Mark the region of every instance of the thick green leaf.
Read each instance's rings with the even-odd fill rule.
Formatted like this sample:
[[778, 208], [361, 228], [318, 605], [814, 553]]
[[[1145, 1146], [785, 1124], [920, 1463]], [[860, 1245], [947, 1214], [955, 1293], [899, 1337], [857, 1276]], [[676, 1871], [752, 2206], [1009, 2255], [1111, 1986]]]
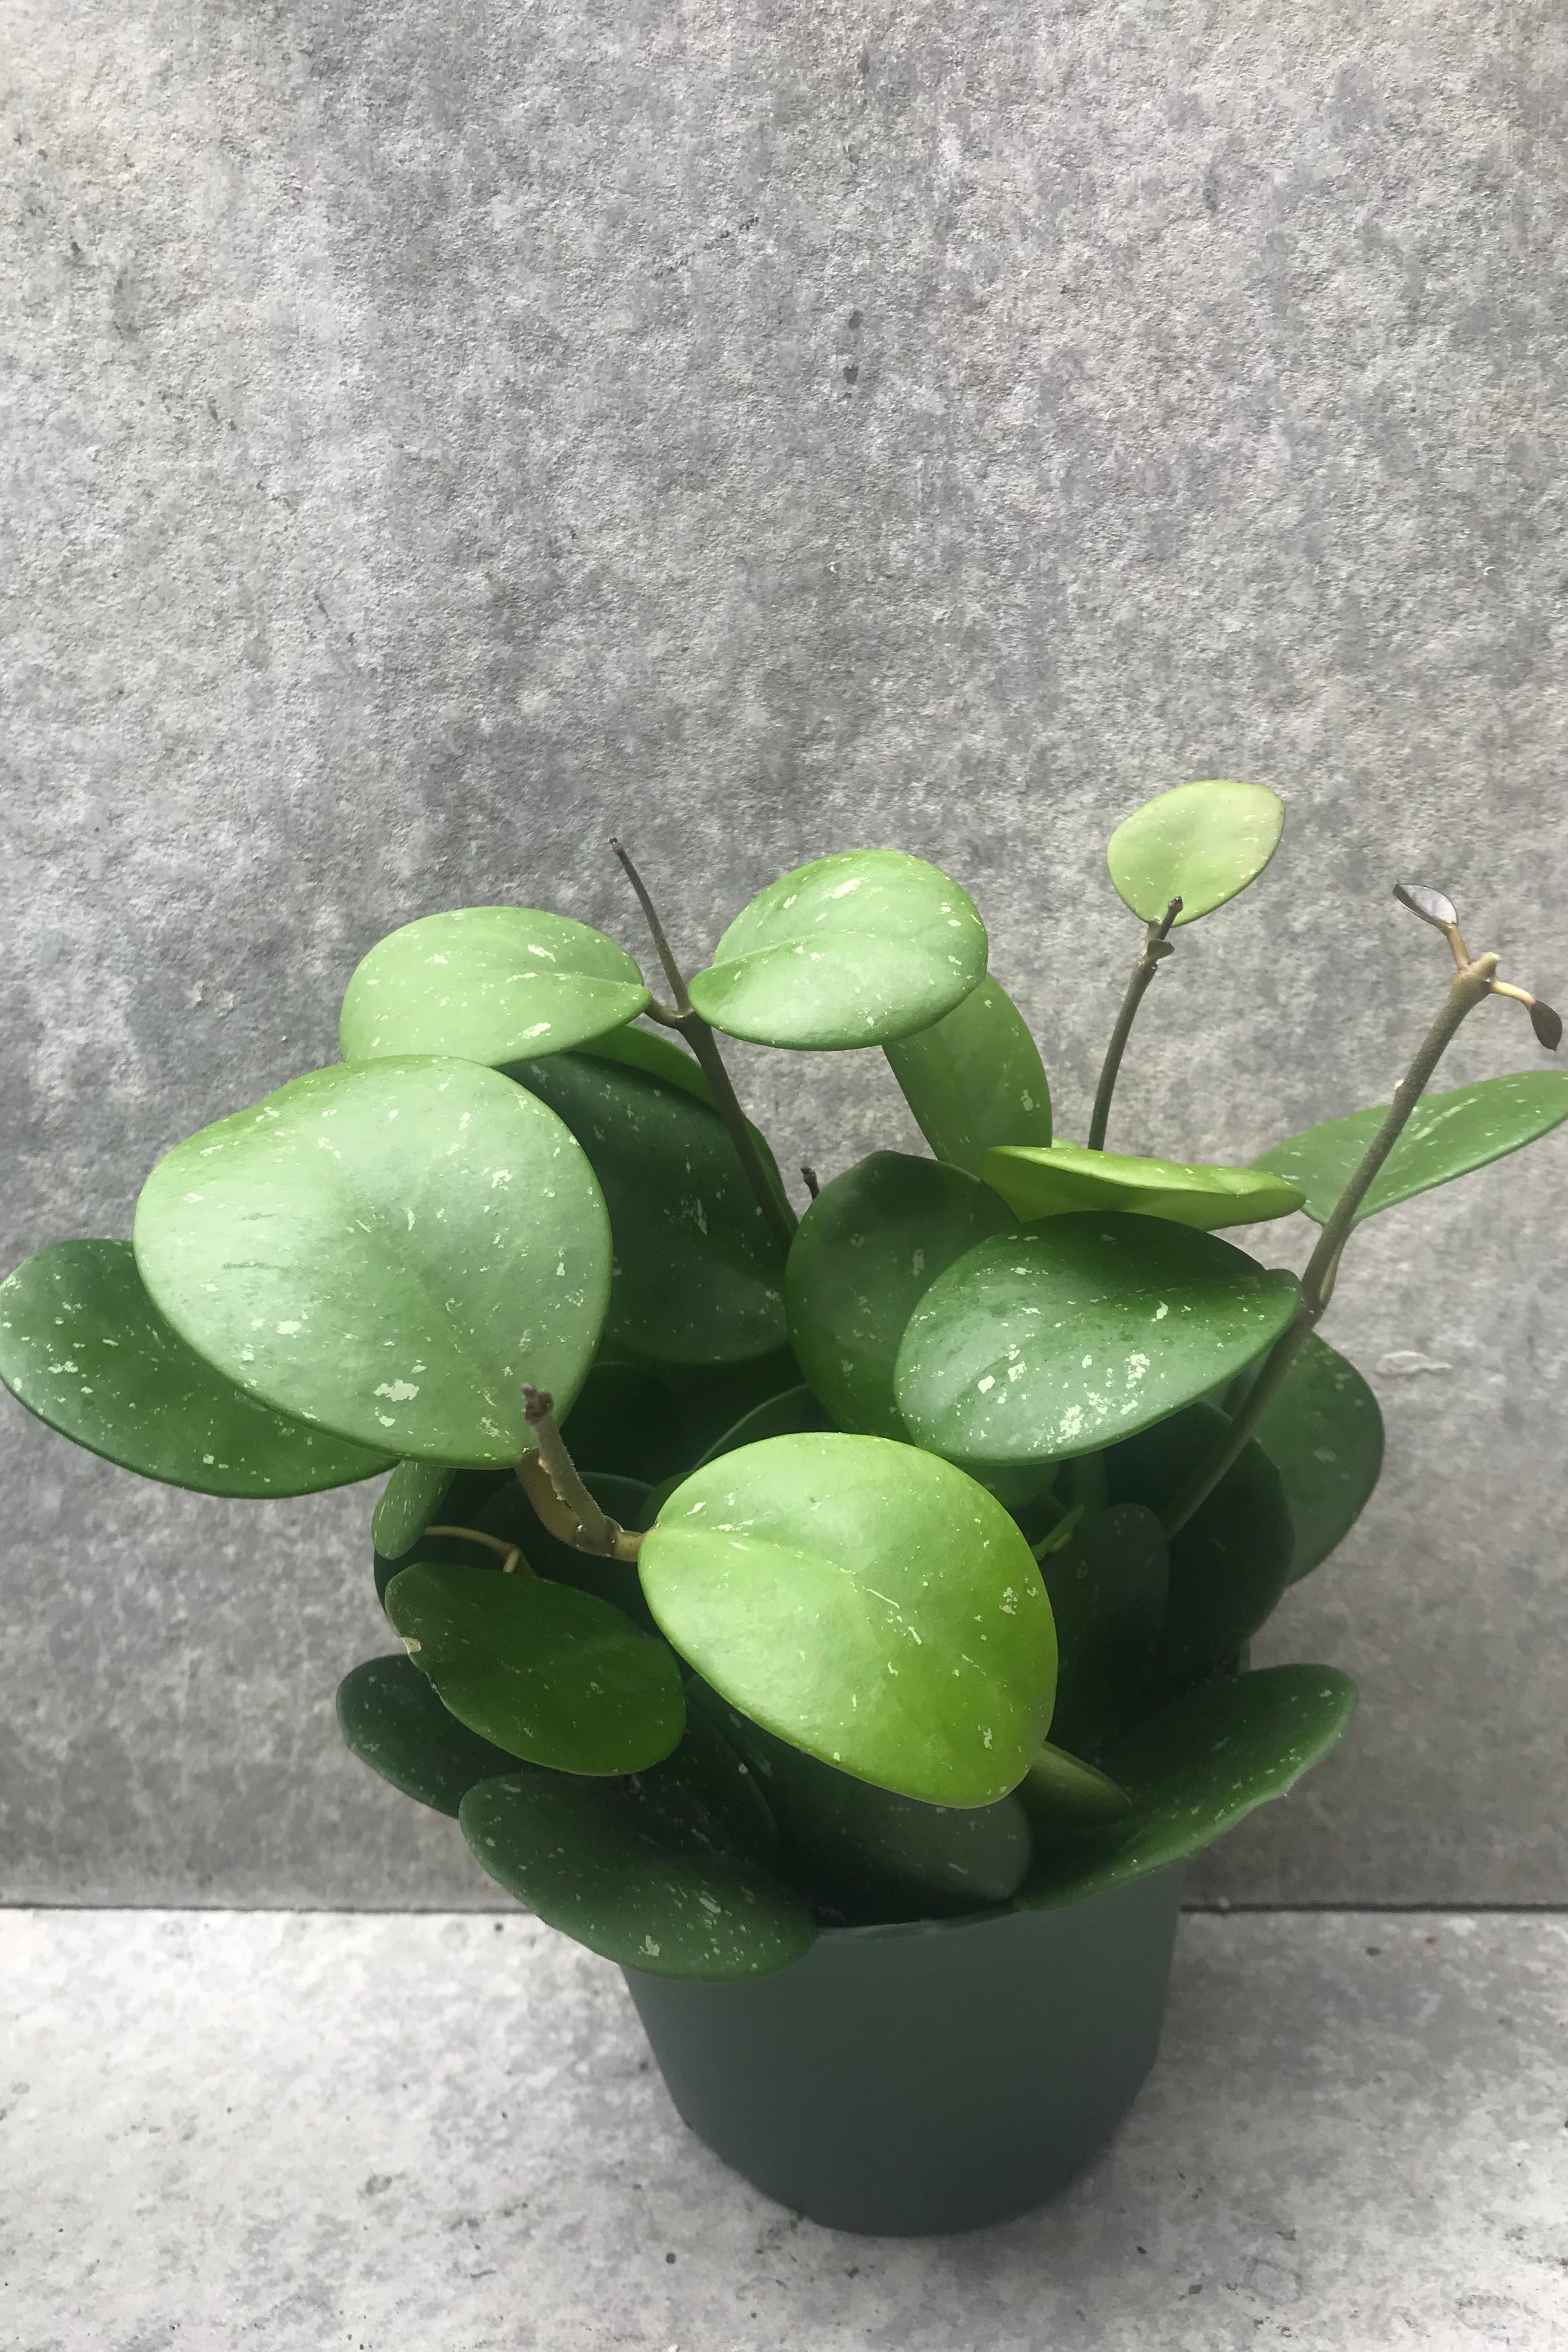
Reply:
[[648, 1358], [677, 1363], [715, 1364], [761, 1356], [779, 1347], [785, 1334], [780, 1249], [750, 1190], [730, 1138], [718, 1116], [679, 1089], [637, 1069], [584, 1056], [564, 1055], [518, 1066], [514, 1076], [555, 1110], [581, 1144], [605, 1192], [614, 1235], [616, 1269], [606, 1328], [610, 1338]]
[[[1496, 1077], [1422, 1099], [1357, 1211], [1356, 1222], [1510, 1154], [1568, 1120], [1568, 1073], [1531, 1072]], [[1314, 1128], [1267, 1151], [1254, 1164], [1301, 1187], [1305, 1214], [1324, 1224], [1386, 1115], [1386, 1107], [1376, 1107]]]
[[984, 924], [966, 893], [940, 869], [902, 852], [864, 849], [823, 858], [787, 873], [755, 898], [721, 938], [711, 966], [690, 981], [690, 996], [697, 1012], [716, 1029], [753, 1042], [803, 1049], [839, 1049], [884, 1044], [929, 1027], [954, 1009], [985, 976], [987, 943]]
[[342, 1733], [349, 1750], [405, 1794], [455, 1819], [467, 1790], [480, 1781], [516, 1769], [516, 1759], [470, 1731], [445, 1707], [431, 1683], [405, 1654], [371, 1659], [353, 1669], [338, 1687], [335, 1710]]
[[650, 1482], [665, 1475], [673, 1465], [689, 1466], [676, 1412], [658, 1368], [648, 1364], [600, 1360], [594, 1364], [563, 1426], [563, 1433], [579, 1469], [610, 1472]]
[[837, 1424], [808, 1387], [802, 1385], [787, 1391], [752, 1408], [709, 1447], [702, 1458], [702, 1464], [770, 1437], [829, 1431]]
[[1014, 1230], [1013, 1215], [989, 1188], [958, 1169], [900, 1153], [879, 1151], [827, 1184], [804, 1216], [791, 1248], [784, 1286], [792, 1342], [805, 1380], [847, 1427], [904, 1442], [909, 1435], [894, 1393], [894, 1366], [910, 1316], [937, 1276], [985, 1237]]
[[1179, 786], [1145, 803], [1117, 828], [1107, 849], [1111, 882], [1125, 904], [1146, 922], [1159, 922], [1174, 897], [1184, 901], [1176, 925], [1185, 925], [1227, 902], [1266, 868], [1277, 847], [1284, 826], [1284, 804], [1268, 787], [1214, 779]]
[[684, 1706], [678, 1667], [665, 1646], [637, 1631], [620, 1611], [590, 1594], [522, 1572], [509, 1576], [485, 1569], [416, 1562], [393, 1576], [384, 1598], [387, 1615], [418, 1666], [458, 1720], [515, 1758], [575, 1774], [616, 1775], [643, 1769], [668, 1754], [682, 1735]]
[[406, 1459], [396, 1465], [372, 1517], [372, 1534], [374, 1549], [387, 1558], [397, 1558], [408, 1552], [431, 1521], [439, 1516], [439, 1507], [457, 1474], [449, 1465]]
[[1172, 1162], [1062, 1144], [1046, 1150], [1001, 1147], [986, 1153], [982, 1171], [985, 1181], [1026, 1222], [1101, 1206], [1152, 1216], [1205, 1231], [1279, 1217], [1301, 1207], [1303, 1195], [1294, 1185], [1254, 1170]]
[[774, 1869], [783, 1851], [779, 1829], [758, 1773], [742, 1747], [724, 1734], [721, 1707], [694, 1676], [689, 1687], [686, 1729], [679, 1747], [664, 1761], [634, 1778], [627, 1789], [657, 1821], [667, 1824], [683, 1845]]
[[1315, 1335], [1310, 1335], [1293, 1358], [1282, 1385], [1261, 1415], [1253, 1436], [1281, 1478], [1294, 1533], [1289, 1580], [1294, 1583], [1328, 1557], [1349, 1532], [1377, 1484], [1384, 1454], [1384, 1425], [1375, 1396], [1357, 1369]]
[[1004, 1144], [1049, 1146], [1052, 1131], [1048, 1082], [1037, 1045], [1020, 1013], [996, 981], [988, 975], [955, 1009], [934, 1025], [886, 1045], [887, 1057], [918, 1125], [937, 1159], [978, 1176], [989, 1148]]
[[763, 1357], [725, 1365], [662, 1365], [656, 1368], [668, 1399], [675, 1434], [668, 1459], [687, 1470], [696, 1465], [743, 1413], [801, 1384], [803, 1374], [792, 1350], [786, 1344]]
[[[647, 1607], [635, 1564], [581, 1551], [552, 1536], [537, 1517], [516, 1479], [507, 1481], [468, 1524], [482, 1533], [516, 1546], [537, 1574], [611, 1603], [647, 1633], [658, 1635], [658, 1629]], [[640, 1529], [652, 1524], [648, 1490], [640, 1481], [608, 1473], [587, 1472], [584, 1480], [596, 1502], [625, 1528]], [[488, 1564], [474, 1546], [460, 1555], [471, 1564]], [[500, 1559], [491, 1552], [487, 1559], [500, 1571]]]
[[594, 1059], [606, 1060], [634, 1068], [678, 1087], [709, 1108], [716, 1108], [710, 1083], [693, 1055], [667, 1034], [635, 1024], [618, 1028], [584, 1043], [576, 1050]]
[[389, 1457], [282, 1415], [235, 1386], [189, 1348], [159, 1311], [144, 1287], [130, 1244], [113, 1240], [75, 1240], [49, 1245], [24, 1263], [0, 1287], [0, 1378], [29, 1412], [81, 1447], [145, 1476], [192, 1490], [234, 1497], [300, 1495], [352, 1483], [388, 1468]]
[[567, 1410], [594, 1357], [609, 1295], [610, 1232], [597, 1182], [568, 1129], [546, 1108], [500, 1075], [468, 1062], [424, 1059], [330, 1067], [296, 1078], [258, 1107], [209, 1127], [165, 1155], [142, 1189], [134, 1225], [138, 1267], [155, 1302], [189, 1344], [229, 1379], [283, 1410], [361, 1443], [447, 1464], [508, 1465], [533, 1447], [521, 1411], [521, 1382], [532, 1380]]
[[1355, 1686], [1345, 1675], [1321, 1665], [1287, 1665], [1258, 1670], [1194, 1691], [1138, 1727], [1108, 1759], [1108, 1768], [1133, 1796], [1133, 1811], [1125, 1827], [1076, 1849], [1043, 1854], [1016, 1902], [1021, 1909], [1054, 1908], [1173, 1865], [1204, 1848], [1263, 1802], [1282, 1795], [1342, 1738], [1355, 1710]]
[[1104, 1212], [1068, 1213], [981, 1244], [938, 1277], [910, 1318], [899, 1354], [896, 1380], [898, 1407], [918, 1442], [963, 1465], [1041, 1463], [1095, 1451], [1162, 1418], [1253, 1360], [1290, 1320], [1299, 1291], [1292, 1275], [1265, 1270], [1226, 1241], [1159, 1219]]
[[648, 1974], [719, 1982], [739, 1982], [774, 1974], [803, 1956], [815, 1939], [816, 1929], [800, 1900], [752, 1866], [686, 1843], [677, 1829], [624, 1790], [531, 1772], [489, 1781], [469, 1792], [460, 1812], [464, 1833], [484, 1870], [541, 1917], [608, 1959]]
[[[1257, 1442], [1249, 1442], [1217, 1486], [1169, 1545], [1169, 1597], [1153, 1673], [1157, 1685], [1181, 1690], [1229, 1660], [1272, 1613], [1289, 1579], [1293, 1528], [1281, 1476]], [[1142, 1504], [1160, 1515], [1180, 1488], [1217, 1449], [1229, 1430], [1228, 1417], [1214, 1404], [1199, 1402], [1111, 1450], [1106, 1460], [1110, 1492], [1116, 1502]]]
[[858, 1777], [930, 1803], [963, 1806], [991, 1803], [1013, 1788], [1043, 1738], [1055, 1693], [1055, 1643], [1045, 1590], [1021, 1530], [997, 1502], [961, 1473], [929, 1454], [873, 1437], [818, 1433], [776, 1438], [725, 1455], [691, 1475], [664, 1507], [642, 1546], [639, 1572], [654, 1617], [675, 1646], [730, 1704], [782, 1738]]
[[1103, 1771], [1055, 1744], [1046, 1743], [1037, 1753], [1016, 1792], [1037, 1838], [1044, 1844], [1123, 1819], [1131, 1811], [1131, 1800], [1123, 1787]]
[[1158, 1519], [1148, 1508], [1121, 1505], [1085, 1516], [1064, 1546], [1047, 1553], [1040, 1563], [1056, 1624], [1058, 1647], [1058, 1696], [1050, 1727], [1054, 1742], [1077, 1756], [1093, 1757], [1133, 1718], [1148, 1682], [1163, 1621], [1168, 1588], [1167, 1549]]
[[339, 1018], [341, 1051], [349, 1064], [384, 1056], [440, 1055], [495, 1066], [556, 1053], [627, 1024], [645, 1009], [649, 995], [634, 959], [604, 934], [567, 917], [507, 907], [485, 907], [428, 916], [401, 927], [374, 947], [353, 973]]
[[694, 1678], [688, 1690], [689, 1719], [715, 1713], [729, 1740], [754, 1769], [784, 1838], [788, 1876], [810, 1892], [816, 1908], [857, 1925], [943, 1915], [1006, 1901], [1024, 1879], [1032, 1850], [1028, 1820], [1016, 1795], [973, 1809], [920, 1803], [844, 1773], [766, 1732]]

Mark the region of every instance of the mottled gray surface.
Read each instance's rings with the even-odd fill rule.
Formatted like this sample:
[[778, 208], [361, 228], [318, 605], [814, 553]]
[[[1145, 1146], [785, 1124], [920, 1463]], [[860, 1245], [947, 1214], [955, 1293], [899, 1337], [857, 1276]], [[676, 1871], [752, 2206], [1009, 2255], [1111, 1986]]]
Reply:
[[[1186, 938], [1142, 1019], [1111, 1140], [1201, 1158], [1246, 1154], [1313, 1118], [1381, 1098], [1441, 985], [1442, 947], [1388, 904], [1396, 874], [1444, 882], [1519, 976], [1563, 989], [1562, 394], [1565, 19], [1543, 0], [1418, 0], [1282, 11], [1259, 0], [982, 0], [956, 8], [568, 0], [4, 0], [5, 109], [6, 660], [5, 1260], [60, 1233], [125, 1232], [140, 1177], [171, 1140], [331, 1053], [339, 990], [377, 933], [416, 912], [515, 893], [637, 935], [602, 844], [613, 825], [637, 844], [690, 955], [781, 865], [865, 839], [934, 853], [976, 890], [1077, 1133], [1135, 937], [1103, 881], [1104, 835], [1147, 792], [1197, 773], [1257, 775], [1289, 795], [1287, 844], [1264, 887]], [[1353, 1542], [1285, 1608], [1265, 1654], [1329, 1657], [1362, 1677], [1365, 1709], [1350, 1744], [1295, 1800], [1237, 1833], [1198, 1882], [1240, 1899], [1564, 1900], [1564, 1842], [1562, 1166], [1551, 1146], [1373, 1227], [1346, 1275], [1335, 1332], [1384, 1396], [1394, 1468]], [[337, 1752], [328, 1696], [342, 1667], [381, 1642], [356, 1546], [363, 1500], [230, 1507], [158, 1494], [75, 1457], [6, 1411], [1, 1756], [6, 1886], [20, 1898], [459, 1903], [481, 1893], [453, 1843]], [[830, 1169], [902, 1130], [880, 1062], [745, 1058], [744, 1083], [785, 1151]], [[1456, 1080], [1531, 1062], [1523, 1020], [1488, 1006], [1453, 1055]]]
[[922, 2242], [843, 2236], [798, 2221], [725, 2169], [678, 2122], [616, 1973], [528, 1919], [54, 1913], [0, 1918], [0, 1997], [11, 2081], [0, 2146], [25, 2195], [5, 2200], [0, 2249], [15, 2343], [26, 2352], [1556, 2352], [1568, 2334], [1568, 1924], [1539, 1918], [1331, 1916], [1194, 1917], [1183, 1926], [1162, 2057], [1117, 2140], [1051, 2208], [997, 2230]]

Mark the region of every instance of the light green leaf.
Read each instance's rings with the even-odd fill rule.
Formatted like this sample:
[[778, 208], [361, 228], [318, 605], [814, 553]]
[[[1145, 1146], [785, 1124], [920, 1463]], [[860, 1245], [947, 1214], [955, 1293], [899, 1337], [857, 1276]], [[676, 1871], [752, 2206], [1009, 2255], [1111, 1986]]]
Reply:
[[468, 1062], [392, 1059], [311, 1072], [176, 1147], [155, 1168], [138, 1202], [134, 1232], [138, 1267], [155, 1303], [189, 1344], [229, 1379], [282, 1410], [362, 1443], [445, 1464], [509, 1465], [533, 1447], [519, 1391], [530, 1380], [568, 1409], [595, 1354], [609, 1294], [610, 1229], [595, 1178], [567, 1129], [542, 1105], [500, 1075]]
[[1131, 1811], [1131, 1801], [1125, 1790], [1106, 1773], [1053, 1743], [1046, 1743], [1037, 1754], [1016, 1792], [1035, 1835], [1046, 1843], [1122, 1819]]
[[1095, 1451], [1167, 1415], [1253, 1360], [1289, 1322], [1299, 1292], [1292, 1275], [1267, 1270], [1219, 1238], [1153, 1218], [1097, 1211], [1065, 1214], [978, 1244], [938, 1278], [911, 1316], [899, 1354], [895, 1387], [900, 1409], [917, 1441], [963, 1465], [1037, 1464]]
[[721, 938], [711, 966], [690, 981], [690, 998], [698, 1013], [716, 1029], [754, 1042], [803, 1049], [839, 1049], [884, 1044], [929, 1027], [951, 1012], [979, 985], [985, 973], [987, 941], [981, 918], [964, 891], [940, 869], [905, 853], [866, 849], [823, 858], [787, 873], [756, 897]]
[[[1558, 1072], [1517, 1073], [1473, 1084], [1421, 1100], [1356, 1213], [1356, 1222], [1514, 1152], [1568, 1120], [1568, 1075]], [[1267, 1151], [1253, 1164], [1302, 1188], [1305, 1213], [1320, 1224], [1327, 1223], [1347, 1182], [1386, 1116], [1386, 1107], [1376, 1107], [1317, 1127]]]
[[710, 1108], [715, 1108], [710, 1086], [694, 1056], [666, 1034], [637, 1025], [626, 1025], [584, 1043], [577, 1050], [593, 1059], [612, 1061], [673, 1085]]
[[1046, 1553], [1040, 1563], [1056, 1624], [1058, 1647], [1058, 1696], [1050, 1727], [1054, 1742], [1076, 1756], [1093, 1757], [1132, 1719], [1146, 1688], [1164, 1616], [1169, 1578], [1166, 1545], [1157, 1518], [1147, 1508], [1123, 1504], [1085, 1516], [1064, 1546]]
[[712, 1364], [754, 1358], [777, 1349], [785, 1337], [782, 1253], [748, 1185], [731, 1139], [718, 1116], [684, 1092], [637, 1069], [574, 1055], [517, 1066], [516, 1078], [553, 1109], [579, 1140], [604, 1191], [614, 1236], [616, 1270], [606, 1328], [612, 1340], [665, 1362]]
[[1274, 1465], [1283, 1484], [1294, 1535], [1289, 1580], [1295, 1583], [1328, 1557], [1348, 1534], [1377, 1484], [1384, 1454], [1384, 1425], [1375, 1396], [1359, 1371], [1317, 1336], [1310, 1334], [1292, 1360], [1281, 1387], [1263, 1411], [1253, 1438]]
[[981, 1171], [985, 1181], [1026, 1222], [1103, 1205], [1206, 1231], [1283, 1216], [1301, 1207], [1303, 1196], [1297, 1187], [1269, 1174], [1247, 1169], [1173, 1162], [1058, 1144], [1045, 1150], [1004, 1146], [986, 1152]]
[[0, 1379], [31, 1413], [82, 1448], [145, 1476], [192, 1490], [237, 1498], [300, 1495], [353, 1483], [388, 1468], [387, 1452], [364, 1448], [278, 1412], [236, 1387], [187, 1346], [148, 1297], [128, 1242], [79, 1239], [49, 1245], [24, 1263], [0, 1287]]
[[405, 1795], [455, 1819], [466, 1790], [484, 1780], [516, 1770], [516, 1759], [468, 1729], [445, 1707], [431, 1683], [405, 1654], [374, 1658], [355, 1667], [338, 1687], [335, 1710], [342, 1737], [351, 1752]]
[[1136, 811], [1117, 828], [1107, 849], [1111, 882], [1125, 904], [1145, 922], [1159, 922], [1174, 897], [1184, 901], [1176, 926], [1184, 926], [1232, 899], [1267, 867], [1279, 842], [1284, 824], [1284, 804], [1269, 789], [1254, 783], [1213, 780], [1184, 784], [1159, 795]]
[[399, 1570], [385, 1590], [386, 1614], [417, 1664], [457, 1719], [513, 1757], [565, 1772], [607, 1776], [642, 1770], [668, 1755], [681, 1737], [685, 1712], [679, 1671], [667, 1647], [639, 1632], [610, 1603], [568, 1586], [529, 1574], [418, 1562]]
[[405, 1460], [396, 1465], [372, 1517], [372, 1537], [375, 1550], [392, 1559], [406, 1554], [436, 1517], [456, 1475], [451, 1465], [418, 1460]]
[[894, 1363], [910, 1317], [938, 1275], [986, 1237], [1015, 1229], [1013, 1216], [989, 1188], [955, 1168], [895, 1152], [875, 1152], [826, 1186], [807, 1211], [795, 1236], [785, 1273], [784, 1294], [794, 1350], [806, 1380], [841, 1423], [900, 1442], [910, 1437], [894, 1394]]
[[648, 993], [634, 959], [604, 934], [567, 917], [507, 907], [486, 907], [434, 915], [406, 924], [379, 942], [357, 966], [344, 996], [340, 1021], [341, 1050], [345, 1062], [414, 1055], [452, 1056], [495, 1066], [569, 1048], [630, 1022], [648, 1003]]
[[998, 982], [988, 975], [954, 1010], [931, 1027], [889, 1044], [885, 1050], [893, 1073], [921, 1131], [937, 1159], [978, 1176], [989, 1148], [1002, 1144], [1049, 1146], [1052, 1133], [1049, 1087], [1037, 1046], [1023, 1017]]
[[995, 1500], [945, 1462], [875, 1437], [832, 1434], [783, 1436], [723, 1456], [691, 1475], [664, 1507], [642, 1546], [639, 1572], [654, 1617], [679, 1651], [730, 1704], [784, 1739], [864, 1780], [931, 1804], [989, 1804], [1011, 1790], [1043, 1739], [1055, 1691], [1055, 1643], [1044, 1587], [1020, 1528]]
[[625, 1790], [588, 1786], [548, 1773], [522, 1773], [476, 1787], [464, 1801], [460, 1820], [468, 1842], [485, 1871], [544, 1920], [606, 1958], [649, 1974], [716, 1982], [741, 1982], [774, 1974], [803, 1956], [814, 1941], [816, 1931], [803, 1903], [758, 1869], [689, 1842]]
[[1262, 1803], [1282, 1795], [1342, 1738], [1355, 1710], [1355, 1687], [1347, 1676], [1325, 1665], [1287, 1665], [1264, 1669], [1199, 1688], [1150, 1719], [1110, 1752], [1107, 1767], [1132, 1795], [1134, 1810], [1124, 1827], [1076, 1850], [1043, 1853], [1016, 1903], [1023, 1909], [1052, 1909], [1171, 1866], [1205, 1848]]

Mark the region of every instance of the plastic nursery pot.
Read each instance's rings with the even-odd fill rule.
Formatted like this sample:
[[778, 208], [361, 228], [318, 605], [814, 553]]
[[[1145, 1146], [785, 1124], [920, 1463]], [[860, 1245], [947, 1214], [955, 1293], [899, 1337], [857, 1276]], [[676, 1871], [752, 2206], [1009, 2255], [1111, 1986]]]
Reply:
[[1175, 1868], [1060, 1909], [826, 1931], [795, 1968], [751, 1985], [709, 1985], [626, 1971], [629, 1990], [678, 2111], [708, 2147], [777, 2201], [827, 2227], [869, 2234], [918, 2235], [968, 2230], [1009, 2219], [1047, 2200], [1104, 2144], [1131, 2104], [1156, 2055], [1179, 1905], [1181, 1871]]

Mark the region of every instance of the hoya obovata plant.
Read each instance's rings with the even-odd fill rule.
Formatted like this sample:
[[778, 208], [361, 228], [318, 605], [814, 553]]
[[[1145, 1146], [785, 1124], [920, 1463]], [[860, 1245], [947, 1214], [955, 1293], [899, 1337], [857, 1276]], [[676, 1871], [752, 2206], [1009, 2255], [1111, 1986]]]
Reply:
[[[1559, 1019], [1466, 948], [1450, 902], [1425, 887], [1395, 894], [1447, 938], [1456, 968], [1445, 1003], [1390, 1104], [1315, 1127], [1243, 1168], [1180, 1164], [1105, 1150], [1113, 1086], [1140, 1000], [1185, 928], [1260, 875], [1281, 836], [1282, 804], [1260, 785], [1205, 781], [1161, 794], [1117, 829], [1108, 853], [1114, 887], [1145, 929], [1083, 1145], [1055, 1140], [1046, 1069], [1023, 1018], [987, 967], [986, 929], [966, 893], [934, 866], [893, 850], [834, 855], [789, 873], [751, 902], [688, 982], [628, 858], [670, 1001], [658, 1001], [626, 950], [575, 919], [502, 906], [426, 917], [393, 932], [353, 972], [342, 1009], [342, 1064], [307, 1073], [171, 1150], [141, 1192], [132, 1241], [65, 1241], [40, 1251], [0, 1287], [0, 1375], [29, 1411], [89, 1451], [168, 1484], [230, 1496], [295, 1496], [391, 1472], [373, 1519], [377, 1587], [401, 1649], [354, 1668], [337, 1700], [349, 1747], [408, 1796], [457, 1817], [483, 1868], [542, 1917], [624, 1966], [702, 1979], [755, 1979], [797, 1961], [823, 1927], [1066, 1904], [1181, 1861], [1297, 1780], [1345, 1730], [1354, 1687], [1323, 1664], [1247, 1670], [1247, 1645], [1283, 1593], [1346, 1535], [1379, 1475], [1379, 1409], [1362, 1377], [1316, 1334], [1355, 1223], [1521, 1146], [1568, 1118], [1568, 1078], [1518, 1074], [1424, 1097], [1444, 1047], [1483, 998], [1518, 997], [1550, 1049]], [[720, 1054], [719, 1034], [802, 1053], [883, 1048], [932, 1156], [879, 1150], [818, 1190], [798, 1222], [765, 1139], [744, 1118]], [[1322, 1230], [1302, 1277], [1266, 1268], [1217, 1233], [1302, 1209]]]

